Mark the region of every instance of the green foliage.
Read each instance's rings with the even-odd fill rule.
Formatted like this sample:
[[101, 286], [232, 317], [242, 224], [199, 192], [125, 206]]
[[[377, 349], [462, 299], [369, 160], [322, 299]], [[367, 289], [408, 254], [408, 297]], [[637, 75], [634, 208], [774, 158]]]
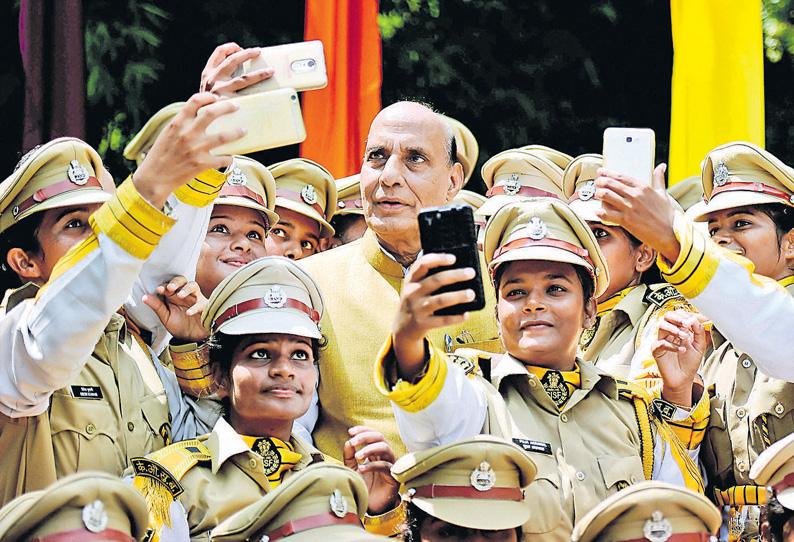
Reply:
[[86, 84], [87, 100], [90, 112], [89, 118], [99, 118], [103, 124], [101, 139], [96, 148], [113, 171], [128, 167], [132, 164], [120, 156], [126, 144], [148, 115], [144, 94], [148, 86], [158, 81], [164, 68], [163, 64], [157, 60], [165, 25], [170, 15], [161, 8], [153, 4], [136, 0], [126, 0], [126, 9], [120, 10], [118, 4], [100, 1], [85, 2], [85, 43], [87, 80]]
[[794, 15], [794, 6], [791, 0], [762, 0], [762, 12], [764, 36], [764, 45], [767, 58], [772, 62], [779, 62], [785, 53], [794, 54], [794, 26], [792, 22]]

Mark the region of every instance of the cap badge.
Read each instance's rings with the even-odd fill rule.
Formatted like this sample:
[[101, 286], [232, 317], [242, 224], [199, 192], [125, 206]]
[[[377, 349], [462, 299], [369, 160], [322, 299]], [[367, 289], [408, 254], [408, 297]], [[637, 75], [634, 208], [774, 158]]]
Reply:
[[301, 197], [306, 204], [310, 205], [314, 205], [317, 201], [317, 194], [313, 185], [305, 185], [301, 191]]
[[536, 216], [533, 216], [528, 223], [526, 227], [528, 231], [528, 235], [531, 239], [535, 240], [539, 240], [544, 238], [548, 235], [548, 230], [547, 226], [543, 220]]
[[94, 502], [83, 507], [82, 512], [82, 520], [86, 528], [93, 533], [98, 533], [103, 531], [106, 529], [108, 522], [108, 516], [104, 506], [101, 500], [95, 500]]
[[71, 182], [79, 186], [85, 185], [88, 181], [90, 175], [87, 169], [75, 159], [70, 162], [67, 172], [67, 176]]
[[505, 183], [503, 187], [505, 194], [510, 195], [514, 195], [518, 194], [520, 190], [522, 185], [519, 179], [519, 174], [511, 174], [510, 178]]
[[227, 180], [228, 184], [238, 186], [245, 185], [247, 182], [247, 178], [246, 176], [239, 167], [235, 167], [232, 171]]
[[591, 199], [594, 195], [596, 190], [595, 185], [595, 180], [589, 180], [585, 182], [579, 192], [580, 199], [586, 201]]
[[713, 181], [716, 186], [722, 186], [727, 184], [729, 172], [727, 167], [721, 160], [717, 165], [714, 171]]
[[337, 488], [332, 493], [329, 500], [332, 513], [338, 517], [343, 518], [347, 514], [348, 510], [348, 504], [345, 498]]
[[672, 525], [663, 515], [661, 511], [657, 510], [652, 513], [652, 518], [646, 521], [643, 528], [644, 537], [651, 542], [665, 542], [672, 536]]
[[495, 483], [495, 473], [487, 461], [482, 461], [477, 469], [473, 470], [470, 476], [470, 483], [477, 491], [487, 491], [494, 487]]
[[270, 288], [264, 297], [265, 304], [270, 308], [282, 308], [285, 304], [287, 299], [285, 294], [278, 285], [275, 285], [270, 287]]

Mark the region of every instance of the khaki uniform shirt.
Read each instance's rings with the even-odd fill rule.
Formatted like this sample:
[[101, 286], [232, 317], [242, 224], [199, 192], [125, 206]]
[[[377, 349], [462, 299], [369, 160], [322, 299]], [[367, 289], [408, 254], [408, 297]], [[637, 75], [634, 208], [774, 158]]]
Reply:
[[[176, 508], [186, 515], [192, 541], [208, 541], [211, 530], [230, 515], [255, 502], [271, 491], [271, 485], [265, 473], [263, 459], [252, 451], [225, 419], [220, 418], [211, 433], [199, 438], [209, 452], [211, 460], [198, 462], [182, 475], [179, 482], [184, 490], [178, 497], [182, 508]], [[323, 454], [301, 439], [293, 434], [289, 442], [303, 458], [283, 476], [285, 480], [298, 471], [313, 463], [324, 460]], [[165, 542], [169, 540], [166, 534], [160, 537]], [[171, 524], [178, 524], [177, 518], [172, 518]], [[175, 511], [172, 506], [170, 514], [174, 515]]]
[[[323, 333], [328, 339], [328, 346], [320, 352], [319, 418], [312, 435], [316, 446], [336, 459], [342, 457], [344, 443], [349, 439], [348, 428], [357, 425], [367, 425], [381, 431], [398, 457], [408, 451], [399, 436], [389, 402], [378, 392], [370, 377], [379, 348], [390, 334], [394, 316], [398, 309], [403, 277], [402, 266], [382, 252], [372, 231], [368, 230], [360, 240], [300, 261], [301, 265], [315, 277], [325, 297], [325, 311], [321, 324]], [[467, 321], [461, 325], [434, 330], [430, 334], [431, 342], [444, 350], [447, 343], [452, 347], [465, 346], [496, 352], [504, 351], [494, 321], [495, 294], [487, 279], [488, 274], [482, 261], [485, 280], [486, 309], [472, 313]]]
[[[443, 444], [485, 433], [511, 439], [528, 452], [538, 469], [536, 479], [525, 491], [525, 501], [532, 509], [531, 520], [523, 527], [524, 541], [568, 542], [575, 522], [606, 497], [630, 484], [652, 478], [684, 485], [686, 474], [671, 453], [669, 443], [663, 443], [643, 401], [634, 393], [645, 394], [641, 390], [602, 372], [588, 362], [579, 361], [581, 388], [574, 390], [562, 409], [558, 409], [542, 386], [541, 381], [520, 362], [505, 353], [494, 365], [489, 380], [474, 372], [474, 363], [468, 363], [470, 373], [468, 377], [453, 363], [446, 361], [446, 368], [441, 365], [441, 353], [434, 350], [425, 377], [415, 385], [398, 384], [392, 392], [385, 376], [389, 373], [390, 341], [381, 352], [379, 386], [385, 395], [395, 401], [395, 413], [401, 434], [413, 451]], [[705, 403], [700, 416], [709, 412]], [[697, 469], [689, 457], [689, 468]]]
[[[731, 486], [753, 484], [749, 476], [750, 467], [761, 452], [780, 439], [794, 432], [794, 384], [766, 376], [756, 366], [752, 358], [728, 341], [720, 345], [704, 364], [703, 370], [704, 380], [712, 395], [711, 417], [701, 454], [710, 484], [723, 491]], [[789, 293], [794, 293], [794, 283], [786, 286]]]

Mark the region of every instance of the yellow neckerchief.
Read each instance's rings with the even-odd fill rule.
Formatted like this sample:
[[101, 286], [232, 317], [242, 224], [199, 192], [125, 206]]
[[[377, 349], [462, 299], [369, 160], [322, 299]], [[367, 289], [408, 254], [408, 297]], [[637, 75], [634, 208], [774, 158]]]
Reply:
[[[525, 365], [528, 372], [536, 376], [540, 381], [543, 386], [545, 391], [560, 410], [564, 407], [574, 390], [581, 388], [581, 377], [578, 363], [576, 363], [574, 371], [559, 371], [542, 367]], [[557, 382], [558, 378], [562, 378], [562, 382]]]
[[300, 460], [302, 456], [296, 452], [291, 444], [283, 442], [278, 439], [270, 437], [255, 437], [240, 435], [243, 440], [252, 450], [263, 458], [265, 473], [273, 489], [281, 483], [286, 472], [296, 465]]
[[794, 283], [794, 275], [793, 275], [780, 280], [778, 282], [781, 286], [785, 288], [790, 285]]
[[633, 285], [635, 286], [630, 286], [614, 294], [607, 299], [597, 305], [597, 317], [602, 317], [608, 313], [627, 295], [639, 285]]

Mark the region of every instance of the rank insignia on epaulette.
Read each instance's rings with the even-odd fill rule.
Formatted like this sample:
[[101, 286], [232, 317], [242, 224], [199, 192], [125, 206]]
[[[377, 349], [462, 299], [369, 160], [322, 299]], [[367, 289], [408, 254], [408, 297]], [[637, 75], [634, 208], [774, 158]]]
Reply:
[[166, 487], [168, 491], [175, 500], [184, 490], [175, 476], [165, 468], [156, 462], [149, 459], [140, 457], [141, 458], [132, 458], [131, 463], [136, 476], [140, 476], [158, 481]]
[[656, 305], [660, 307], [664, 305], [668, 300], [676, 298], [683, 298], [682, 294], [672, 286], [668, 285], [656, 290], [648, 290], [644, 297], [645, 301]]
[[676, 411], [676, 406], [669, 402], [663, 399], [659, 398], [652, 399], [652, 404], [654, 408], [661, 418], [666, 420], [670, 420], [673, 418]]
[[452, 353], [446, 355], [454, 364], [459, 366], [463, 370], [466, 375], [469, 375], [475, 373], [477, 369], [477, 366], [475, 362], [469, 358], [461, 355]]

